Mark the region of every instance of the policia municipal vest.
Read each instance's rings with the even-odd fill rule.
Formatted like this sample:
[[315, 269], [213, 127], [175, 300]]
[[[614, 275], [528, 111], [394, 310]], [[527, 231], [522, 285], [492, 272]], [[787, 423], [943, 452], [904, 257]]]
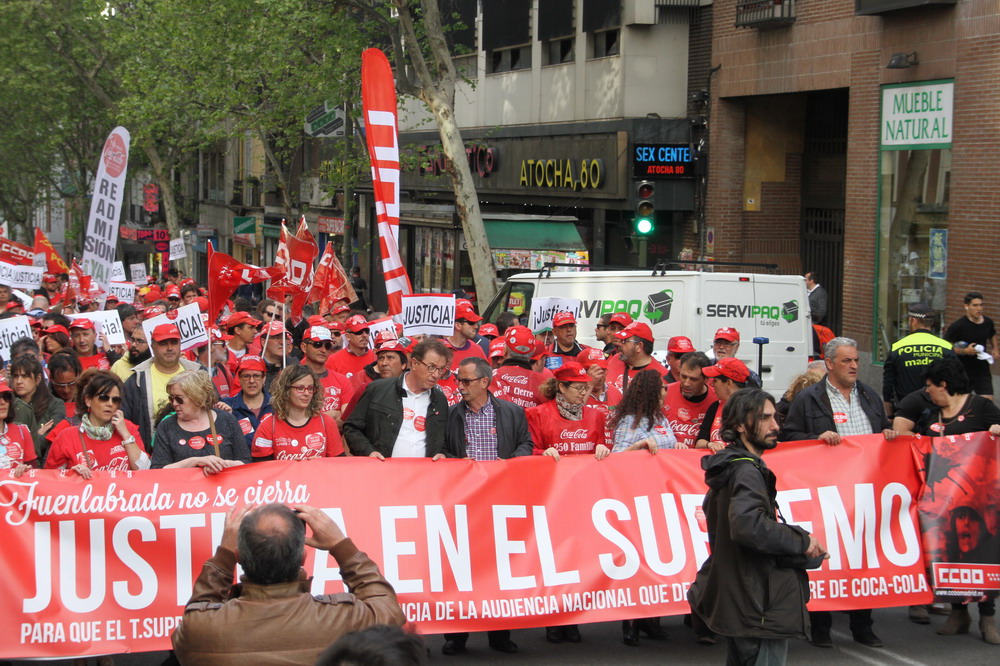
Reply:
[[901, 339], [892, 345], [891, 352], [887, 358], [884, 370], [889, 370], [894, 376], [895, 399], [897, 401], [909, 393], [924, 387], [923, 372], [932, 362], [943, 357], [945, 353], [952, 350], [953, 344], [926, 330], [920, 330]]

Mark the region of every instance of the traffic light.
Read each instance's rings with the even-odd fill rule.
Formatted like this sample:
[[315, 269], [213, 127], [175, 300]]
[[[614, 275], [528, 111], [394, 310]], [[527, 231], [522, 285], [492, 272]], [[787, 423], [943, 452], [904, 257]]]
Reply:
[[636, 200], [634, 222], [634, 230], [636, 235], [641, 236], [648, 236], [654, 231], [655, 225], [655, 207], [654, 203], [655, 187], [654, 182], [643, 180], [636, 183]]

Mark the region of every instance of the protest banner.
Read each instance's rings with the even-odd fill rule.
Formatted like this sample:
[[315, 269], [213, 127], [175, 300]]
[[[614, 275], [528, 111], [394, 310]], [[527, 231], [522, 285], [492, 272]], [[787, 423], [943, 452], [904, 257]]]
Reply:
[[180, 347], [182, 351], [208, 343], [208, 336], [198, 303], [192, 303], [144, 321], [142, 324], [147, 340], [152, 341], [152, 331], [157, 325], [171, 323], [177, 326], [181, 336], [181, 343]]
[[0, 236], [0, 261], [6, 262], [18, 266], [32, 266], [34, 263], [35, 249], [9, 239], [9, 238]]
[[109, 285], [108, 293], [117, 297], [121, 303], [125, 303], [132, 304], [135, 300], [136, 287], [132, 282], [116, 281], [111, 281]]
[[124, 264], [120, 261], [115, 261], [112, 266], [110, 281], [117, 282], [126, 282], [128, 278], [125, 273]]
[[169, 252], [170, 260], [173, 261], [185, 258], [187, 257], [185, 243], [183, 238], [179, 238], [175, 239], [171, 239], [169, 243]]
[[130, 276], [132, 282], [138, 285], [144, 285], [147, 281], [146, 265], [141, 263], [137, 263], [135, 264], [130, 264]]
[[119, 314], [117, 310], [106, 310], [66, 316], [72, 321], [78, 319], [87, 319], [95, 322], [95, 329], [99, 339], [103, 332], [110, 345], [122, 345], [126, 343], [124, 331]]
[[119, 126], [110, 133], [103, 147], [95, 179], [81, 265], [85, 273], [102, 286], [111, 281], [112, 264], [115, 258], [120, 218], [124, 198], [130, 135], [126, 129]]
[[529, 326], [535, 334], [552, 328], [552, 321], [555, 314], [566, 311], [573, 312], [576, 318], [580, 317], [581, 300], [577, 299], [554, 297], [532, 299]]
[[407, 295], [403, 294], [401, 298], [401, 319], [404, 329], [404, 335], [409, 336], [420, 334], [450, 336], [454, 335], [455, 309], [455, 296], [451, 294], [421, 294]]
[[48, 272], [55, 274], [65, 273], [69, 273], [69, 267], [64, 260], [55, 249], [46, 235], [40, 229], [36, 228], [33, 251], [35, 252], [36, 260], [39, 255], [43, 255], [44, 259], [44, 263], [40, 264], [33, 264], [46, 267]]
[[40, 288], [43, 273], [45, 272], [45, 268], [28, 265], [14, 265], [0, 260], [0, 283], [14, 288], [29, 289], [33, 290]]
[[[396, 591], [405, 613], [421, 633], [536, 627], [688, 613], [686, 590], [709, 551], [702, 506], [705, 491], [700, 450], [669, 450], [652, 457], [645, 451], [615, 454], [600, 462], [590, 455], [568, 456], [557, 463], [541, 455], [487, 463], [468, 460], [391, 459], [376, 465], [362, 458], [330, 458], [301, 462], [276, 461], [231, 468], [209, 478], [196, 469], [95, 473], [92, 480], [53, 471], [30, 471], [23, 478], [0, 477], [0, 560], [13, 572], [0, 603], [0, 658], [54, 657], [166, 649], [201, 566], [221, 537], [226, 512], [234, 507], [275, 502], [311, 505], [325, 510], [379, 566]], [[783, 443], [765, 455], [779, 482], [777, 503], [784, 518], [816, 534], [832, 556], [809, 574], [813, 611], [912, 605], [930, 602], [917, 524], [915, 497], [921, 486], [907, 439], [888, 442], [876, 435], [844, 438], [837, 448], [814, 442]], [[345, 592], [335, 561], [308, 548], [305, 565], [314, 594]]]
[[392, 338], [397, 338], [395, 321], [389, 316], [373, 320], [368, 323], [369, 329], [369, 348], [374, 349], [377, 336], [379, 332], [387, 330], [392, 332]]
[[5, 362], [10, 360], [10, 348], [13, 343], [22, 338], [33, 339], [29, 318], [23, 315], [0, 320], [0, 357]]
[[960, 603], [977, 600], [987, 593], [995, 595], [1000, 588], [1000, 477], [997, 464], [1000, 459], [1000, 439], [982, 432], [920, 440], [920, 444], [931, 445], [925, 450], [918, 449], [918, 459], [926, 464], [926, 488], [920, 498], [919, 506], [925, 558], [930, 568], [930, 578], [936, 602]]

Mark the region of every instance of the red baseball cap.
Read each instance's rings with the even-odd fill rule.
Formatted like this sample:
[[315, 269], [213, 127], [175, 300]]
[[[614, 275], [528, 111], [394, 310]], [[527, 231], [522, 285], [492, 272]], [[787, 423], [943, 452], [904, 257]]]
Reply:
[[77, 300], [78, 305], [85, 307], [91, 305], [95, 300], [87, 296], [79, 296]]
[[713, 377], [724, 376], [734, 381], [741, 383], [745, 383], [750, 376], [750, 371], [744, 363], [738, 359], [733, 357], [727, 357], [719, 359], [715, 365], [703, 368], [702, 372], [707, 377]]
[[488, 358], [503, 358], [506, 354], [506, 340], [498, 338], [490, 342], [489, 349]]
[[328, 324], [327, 320], [323, 316], [319, 315], [313, 315], [308, 317], [306, 321], [311, 326], [327, 326]]
[[251, 324], [252, 326], [257, 327], [261, 325], [262, 321], [256, 319], [246, 312], [242, 311], [236, 311], [228, 317], [223, 326], [228, 329], [241, 324]]
[[493, 324], [488, 323], [480, 326], [479, 330], [479, 334], [485, 337], [495, 338], [499, 336], [499, 332], [497, 327]]
[[309, 326], [304, 333], [301, 341], [329, 341], [333, 339], [329, 328], [324, 325]]
[[161, 298], [161, 294], [159, 290], [149, 289], [143, 296], [143, 302], [148, 304], [152, 303]]
[[405, 360], [406, 358], [407, 348], [398, 338], [391, 338], [380, 343], [375, 350], [376, 355], [386, 352], [397, 352]]
[[595, 348], [586, 348], [577, 355], [577, 360], [585, 369], [590, 367], [596, 365], [602, 368], [607, 368], [608, 361], [602, 350]]
[[59, 325], [54, 325], [47, 328], [42, 331], [45, 334], [62, 333], [68, 336], [69, 332], [65, 326]]
[[266, 374], [267, 370], [264, 360], [259, 356], [255, 355], [244, 355], [240, 360], [237, 367], [237, 375], [245, 371], [251, 371], [255, 370]]
[[5, 379], [0, 378], [0, 393], [13, 393], [13, 389], [8, 385]]
[[534, 342], [534, 347], [532, 355], [532, 360], [537, 360], [547, 355], [549, 352], [548, 346], [541, 341], [536, 339]]
[[345, 303], [340, 304], [335, 306], [332, 311], [332, 314], [335, 315], [339, 314], [343, 312], [350, 312], [351, 310], [349, 305]]
[[109, 294], [106, 298], [105, 301], [106, 303], [115, 302], [117, 303], [121, 301], [118, 297], [113, 294]]
[[89, 319], [83, 318], [79, 318], [71, 321], [69, 328], [71, 330], [76, 329], [95, 330], [95, 326], [93, 321]]
[[265, 325], [261, 330], [261, 334], [271, 337], [281, 336], [286, 333], [284, 325], [279, 321], [272, 321]]
[[165, 313], [166, 309], [161, 305], [157, 305], [148, 307], [144, 311], [144, 320], [152, 318], [160, 315]]
[[345, 332], [345, 327], [343, 322], [330, 322], [326, 325], [332, 332], [336, 332], [339, 334]]
[[524, 356], [533, 353], [535, 348], [535, 338], [531, 331], [525, 326], [514, 326], [507, 329], [504, 337], [506, 346], [511, 352]]
[[556, 327], [573, 324], [575, 325], [577, 322], [576, 318], [573, 312], [564, 311], [566, 312], [560, 312], [555, 315], [553, 319], [553, 326]]
[[209, 305], [208, 298], [201, 296], [195, 297], [195, 302], [198, 306], [201, 312], [207, 312]]
[[42, 282], [58, 282], [59, 278], [55, 274], [49, 273], [44, 273], [42, 278]]
[[153, 341], [160, 342], [173, 339], [180, 340], [181, 336], [179, 330], [175, 324], [168, 323], [158, 325], [154, 328], [151, 336]]
[[346, 320], [345, 325], [346, 330], [353, 333], [357, 333], [363, 330], [369, 329], [369, 324], [365, 317], [361, 315], [353, 315]]
[[564, 382], [587, 382], [591, 379], [582, 365], [575, 361], [564, 361], [561, 367], [555, 370], [554, 375], [557, 381]]
[[735, 328], [729, 327], [724, 327], [717, 330], [713, 339], [713, 340], [723, 339], [732, 342], [738, 342], [740, 339], [740, 334]]
[[669, 339], [667, 348], [669, 353], [682, 354], [696, 351], [690, 339], [684, 336], [676, 336]]
[[626, 340], [631, 337], [635, 336], [645, 340], [651, 343], [655, 341], [650, 327], [646, 324], [642, 322], [633, 322], [614, 335], [621, 340]]
[[227, 341], [233, 339], [234, 336], [223, 333], [221, 330], [215, 327], [209, 327], [210, 341]]
[[188, 284], [197, 284], [195, 280], [191, 277], [187, 277], [187, 278], [182, 279], [179, 284], [180, 287], [186, 286]]
[[179, 286], [174, 284], [170, 284], [166, 286], [166, 295], [168, 299], [176, 298], [180, 299], [181, 295], [181, 291]]
[[609, 325], [612, 323], [617, 323], [623, 326], [627, 326], [633, 323], [633, 318], [627, 313], [623, 312], [619, 312], [612, 315], [609, 321]]
[[482, 321], [482, 317], [477, 314], [471, 305], [464, 304], [456, 306], [456, 314], [455, 316], [456, 320], [464, 320], [472, 323], [476, 323]]
[[23, 309], [23, 303], [19, 300], [12, 300], [7, 303], [6, 308], [7, 310], [11, 310], [19, 307]]
[[377, 332], [375, 336], [375, 345], [377, 346], [389, 341], [397, 339], [398, 336], [395, 334], [395, 330], [384, 329]]

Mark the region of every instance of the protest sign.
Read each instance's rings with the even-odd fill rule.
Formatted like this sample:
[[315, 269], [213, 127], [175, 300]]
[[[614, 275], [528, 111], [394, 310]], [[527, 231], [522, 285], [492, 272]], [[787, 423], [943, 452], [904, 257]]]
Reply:
[[6, 237], [0, 237], [0, 260], [14, 265], [29, 266], [33, 265], [35, 252], [34, 248], [13, 241]]
[[117, 281], [113, 281], [109, 283], [108, 293], [117, 297], [120, 302], [131, 304], [135, 301], [136, 286], [132, 282]]
[[402, 309], [400, 317], [404, 327], [404, 335], [409, 336], [420, 334], [450, 336], [454, 335], [455, 307], [455, 296], [451, 294], [421, 294], [407, 295], [403, 294], [401, 298], [402, 302]]
[[116, 253], [120, 216], [124, 198], [130, 135], [126, 129], [119, 126], [112, 131], [104, 144], [95, 179], [81, 265], [85, 273], [100, 285], [106, 285], [111, 279], [112, 266]]
[[187, 256], [185, 243], [183, 238], [178, 238], [176, 239], [172, 239], [169, 244], [169, 255], [171, 261], [182, 259]]
[[532, 299], [529, 326], [532, 332], [536, 333], [553, 328], [552, 320], [555, 314], [566, 311], [573, 312], [576, 318], [580, 317], [581, 300], [577, 299], [554, 297]]
[[124, 331], [119, 314], [117, 310], [110, 310], [99, 311], [73, 315], [67, 315], [71, 321], [78, 319], [87, 319], [94, 322], [98, 337], [103, 333], [106, 337], [109, 345], [118, 345], [126, 343]]
[[130, 264], [130, 274], [132, 282], [138, 285], [144, 285], [147, 281], [146, 264], [138, 263], [136, 264]]
[[[538, 455], [506, 461], [391, 459], [376, 466], [361, 458], [322, 458], [304, 462], [276, 461], [232, 468], [210, 478], [190, 468], [129, 473], [96, 470], [91, 480], [55, 471], [33, 471], [20, 478], [0, 477], [0, 562], [11, 572], [0, 607], [0, 659], [169, 650], [171, 632], [190, 597], [194, 578], [221, 538], [226, 512], [235, 506], [270, 503], [307, 504], [325, 510], [364, 552], [370, 553], [396, 591], [404, 613], [420, 633], [483, 631], [688, 614], [687, 588], [709, 552], [702, 505], [706, 489], [700, 464], [704, 451], [670, 450], [653, 457], [642, 451], [614, 454], [599, 462], [590, 455], [568, 455], [557, 464]], [[810, 571], [811, 610], [840, 610], [930, 603], [917, 523], [915, 498], [921, 487], [908, 441], [873, 436], [845, 437], [837, 448], [814, 442], [783, 443], [765, 455], [778, 480], [777, 504], [783, 517], [815, 534], [831, 554], [819, 569]], [[305, 565], [313, 595], [345, 592], [336, 564], [326, 552], [307, 549]], [[105, 631], [81, 638], [95, 624]]]
[[155, 327], [162, 324], [172, 323], [177, 326], [181, 336], [181, 351], [208, 343], [208, 336], [198, 303], [192, 303], [153, 318], [143, 321], [143, 327], [147, 340], [152, 341], [152, 332]]
[[0, 356], [5, 362], [10, 360], [10, 348], [13, 343], [20, 339], [26, 337], [33, 340], [29, 317], [22, 315], [0, 320]]
[[28, 265], [15, 265], [5, 262], [0, 261], [0, 283], [14, 288], [29, 289], [37, 289], [40, 287], [44, 268]]
[[124, 282], [128, 280], [127, 276], [126, 276], [123, 262], [119, 261], [113, 262], [110, 280], [114, 282]]
[[397, 338], [395, 323], [392, 318], [387, 316], [382, 318], [368, 322], [369, 330], [369, 348], [374, 350], [376, 337], [380, 331], [388, 330], [392, 332], [392, 337]]

